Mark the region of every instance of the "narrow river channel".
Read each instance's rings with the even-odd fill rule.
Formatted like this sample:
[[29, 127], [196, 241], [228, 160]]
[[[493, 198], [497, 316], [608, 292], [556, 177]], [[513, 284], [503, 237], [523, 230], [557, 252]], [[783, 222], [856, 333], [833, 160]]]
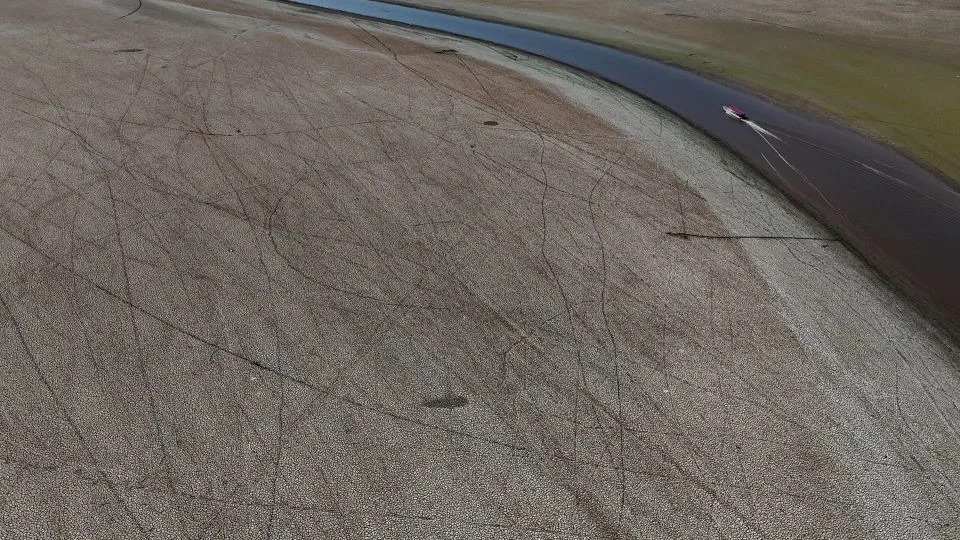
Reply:
[[[779, 107], [763, 98], [650, 59], [602, 45], [533, 30], [381, 2], [362, 0], [301, 0], [294, 3], [443, 32], [505, 46], [561, 63], [620, 85], [665, 108], [730, 148], [839, 234], [849, 244], [883, 272], [956, 328], [960, 325], [960, 188], [893, 150], [845, 128]], [[763, 133], [724, 114], [723, 105], [737, 106], [770, 133]]]

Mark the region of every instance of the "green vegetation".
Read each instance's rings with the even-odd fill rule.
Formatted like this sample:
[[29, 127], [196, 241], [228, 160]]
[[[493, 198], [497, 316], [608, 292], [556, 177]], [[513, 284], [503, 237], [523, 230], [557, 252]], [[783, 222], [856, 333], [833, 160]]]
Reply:
[[913, 54], [893, 47], [851, 42], [843, 39], [757, 24], [735, 23], [711, 23], [722, 37], [704, 33], [700, 51], [692, 56], [682, 51], [662, 49], [659, 55], [651, 49], [648, 54], [706, 73], [744, 84], [789, 105], [827, 114], [895, 147], [960, 181], [960, 67], [922, 55]]

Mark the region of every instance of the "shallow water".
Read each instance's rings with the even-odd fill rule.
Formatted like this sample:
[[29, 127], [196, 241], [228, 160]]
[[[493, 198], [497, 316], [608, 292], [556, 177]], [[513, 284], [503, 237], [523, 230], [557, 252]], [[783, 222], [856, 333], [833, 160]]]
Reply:
[[[953, 325], [960, 324], [960, 193], [953, 184], [886, 146], [871, 141], [850, 130], [785, 109], [755, 95], [723, 85], [678, 68], [606, 46], [527, 29], [368, 0], [304, 0], [297, 3], [415, 26], [503, 45], [574, 67], [629, 89], [671, 111], [732, 149], [842, 236], [851, 245], [889, 277], [898, 282]], [[755, 123], [754, 127], [726, 116], [721, 106], [730, 104], [746, 111]]]

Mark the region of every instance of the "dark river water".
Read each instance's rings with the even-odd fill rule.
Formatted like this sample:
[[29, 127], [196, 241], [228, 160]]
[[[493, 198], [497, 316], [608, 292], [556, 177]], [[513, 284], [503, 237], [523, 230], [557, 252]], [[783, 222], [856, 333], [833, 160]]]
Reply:
[[[617, 49], [549, 33], [390, 4], [364, 0], [304, 0], [297, 3], [444, 32], [505, 46], [568, 65], [626, 88], [675, 113], [689, 123], [722, 142], [813, 213], [890, 278], [897, 282], [955, 328], [960, 327], [960, 191], [951, 183], [891, 149], [834, 124], [784, 109], [758, 96], [726, 86], [684, 70]], [[737, 106], [777, 137], [763, 137], [746, 125], [723, 115], [722, 105]]]

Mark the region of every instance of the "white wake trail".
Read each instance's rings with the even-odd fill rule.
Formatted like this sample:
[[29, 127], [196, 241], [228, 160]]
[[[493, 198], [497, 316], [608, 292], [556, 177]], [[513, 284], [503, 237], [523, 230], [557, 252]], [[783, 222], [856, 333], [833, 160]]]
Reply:
[[836, 211], [839, 212], [823, 191], [802, 172], [784, 157], [778, 149], [769, 141], [768, 137], [784, 142], [779, 137], [757, 124], [751, 120], [744, 120], [744, 123], [751, 127], [771, 149], [779, 158], [779, 159], [789, 167], [812, 188], [816, 191], [822, 200], [828, 205]]
[[782, 140], [779, 137], [762, 127], [755, 122], [751, 120], [744, 120], [744, 123], [752, 128], [756, 132], [762, 136], [768, 136], [778, 140]]

